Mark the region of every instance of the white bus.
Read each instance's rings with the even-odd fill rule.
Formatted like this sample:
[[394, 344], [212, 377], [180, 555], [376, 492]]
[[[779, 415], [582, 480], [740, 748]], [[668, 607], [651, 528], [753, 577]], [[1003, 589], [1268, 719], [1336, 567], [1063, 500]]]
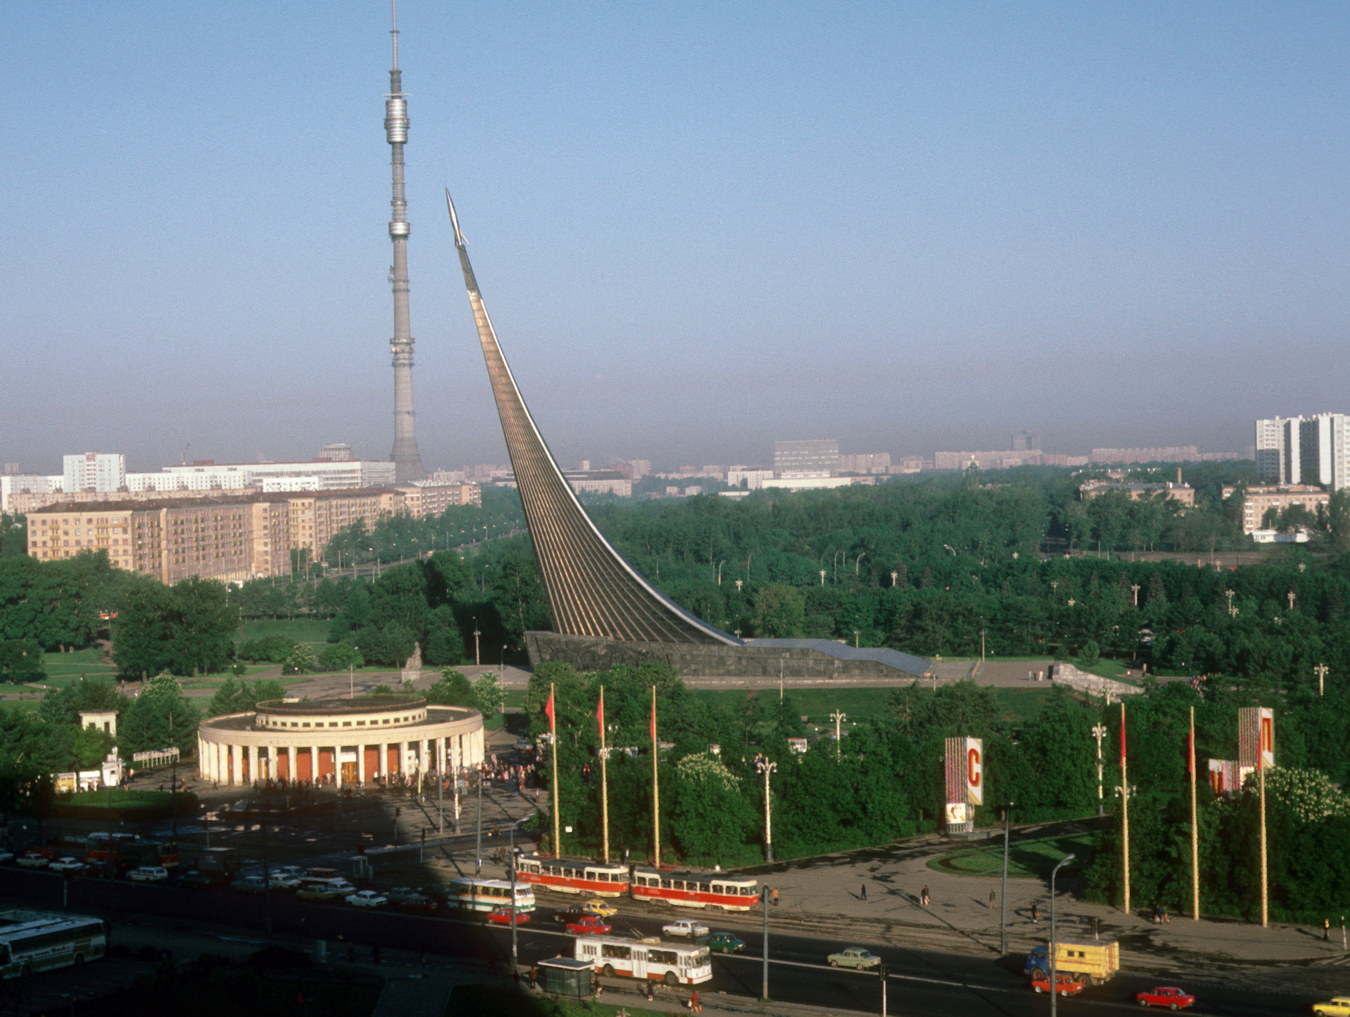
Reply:
[[106, 924], [99, 918], [52, 912], [13, 909], [0, 911], [0, 977], [12, 978], [101, 958], [105, 955], [107, 940]]
[[529, 883], [517, 882], [514, 889], [514, 900], [511, 882], [503, 880], [471, 878], [455, 878], [446, 887], [446, 902], [449, 907], [485, 912], [501, 907], [514, 906], [517, 911], [530, 912], [536, 908], [536, 902], [533, 888]]
[[608, 976], [620, 976], [664, 982], [668, 985], [697, 984], [709, 981], [712, 976], [710, 948], [700, 944], [677, 944], [665, 942], [655, 938], [637, 939], [623, 937], [583, 936], [576, 939], [574, 956], [591, 964], [594, 970]]

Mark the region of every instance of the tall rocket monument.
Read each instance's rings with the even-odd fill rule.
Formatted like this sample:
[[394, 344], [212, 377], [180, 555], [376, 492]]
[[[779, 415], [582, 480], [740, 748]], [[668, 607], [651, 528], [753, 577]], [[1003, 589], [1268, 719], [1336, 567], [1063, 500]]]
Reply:
[[394, 393], [395, 436], [391, 457], [395, 465], [396, 483], [407, 483], [423, 479], [425, 474], [414, 432], [413, 390], [412, 377], [414, 340], [410, 333], [407, 245], [410, 228], [406, 216], [406, 204], [403, 151], [407, 138], [409, 122], [406, 99], [401, 87], [401, 72], [398, 66], [398, 33], [396, 15], [396, 0], [391, 0], [392, 67], [390, 73], [390, 88], [385, 105], [385, 127], [387, 141], [391, 149], [392, 186], [391, 217], [388, 228], [393, 250], [393, 262], [389, 277], [392, 288], [394, 309], [394, 329], [391, 347], [395, 386]]

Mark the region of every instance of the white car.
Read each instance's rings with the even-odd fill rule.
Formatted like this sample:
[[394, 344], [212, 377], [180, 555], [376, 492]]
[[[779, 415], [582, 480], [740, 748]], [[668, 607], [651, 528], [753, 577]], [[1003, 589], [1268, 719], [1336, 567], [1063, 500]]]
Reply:
[[20, 867], [40, 868], [48, 866], [50, 862], [49, 858], [39, 852], [29, 851], [19, 856], [17, 863]]
[[148, 865], [134, 868], [127, 873], [127, 878], [133, 881], [148, 882], [167, 880], [169, 873], [165, 867]]
[[708, 936], [711, 932], [707, 926], [695, 920], [685, 919], [662, 926], [662, 934], [669, 937], [695, 939]]
[[65, 856], [56, 859], [49, 864], [49, 871], [68, 872], [76, 872], [84, 870], [85, 866], [84, 862], [70, 856]]
[[369, 890], [362, 890], [344, 897], [347, 904], [354, 906], [375, 908], [382, 907], [388, 904], [388, 899], [377, 891]]
[[299, 876], [292, 873], [291, 872], [272, 872], [269, 877], [269, 886], [273, 889], [297, 889], [301, 884], [301, 880]]

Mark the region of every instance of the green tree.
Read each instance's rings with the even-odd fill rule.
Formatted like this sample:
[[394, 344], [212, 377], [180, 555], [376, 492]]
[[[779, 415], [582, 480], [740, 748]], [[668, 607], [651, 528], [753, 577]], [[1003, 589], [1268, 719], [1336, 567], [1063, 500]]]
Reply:
[[319, 670], [319, 660], [313, 648], [306, 644], [297, 643], [293, 648], [282, 665], [283, 674], [295, 674], [310, 673]]
[[160, 674], [145, 683], [139, 696], [132, 701], [123, 715], [119, 727], [119, 748], [126, 757], [136, 752], [177, 746], [183, 752], [191, 751], [194, 746], [199, 715], [195, 707], [183, 697], [179, 683], [171, 674]]
[[805, 601], [801, 592], [795, 588], [781, 584], [770, 584], [755, 596], [752, 618], [752, 624], [756, 635], [768, 638], [793, 638], [801, 635], [805, 621]]
[[441, 678], [426, 690], [425, 695], [429, 703], [437, 705], [460, 706], [470, 707], [474, 705], [474, 689], [468, 678], [460, 672], [448, 668], [443, 670]]
[[489, 672], [481, 675], [473, 684], [473, 705], [483, 716], [485, 720], [490, 720], [496, 717], [501, 711], [505, 703], [505, 692], [499, 685], [495, 675]]

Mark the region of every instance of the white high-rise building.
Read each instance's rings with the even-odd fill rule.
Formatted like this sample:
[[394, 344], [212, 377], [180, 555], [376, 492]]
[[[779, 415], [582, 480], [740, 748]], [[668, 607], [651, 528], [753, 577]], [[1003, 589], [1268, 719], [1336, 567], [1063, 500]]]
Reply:
[[125, 487], [126, 480], [125, 459], [124, 454], [87, 452], [63, 457], [64, 475], [64, 491], [68, 493], [77, 492], [115, 492]]
[[1257, 473], [1263, 482], [1291, 485], [1303, 484], [1320, 485], [1332, 491], [1350, 487], [1350, 415], [1339, 413], [1324, 413], [1309, 417], [1273, 418], [1257, 420], [1255, 427]]

